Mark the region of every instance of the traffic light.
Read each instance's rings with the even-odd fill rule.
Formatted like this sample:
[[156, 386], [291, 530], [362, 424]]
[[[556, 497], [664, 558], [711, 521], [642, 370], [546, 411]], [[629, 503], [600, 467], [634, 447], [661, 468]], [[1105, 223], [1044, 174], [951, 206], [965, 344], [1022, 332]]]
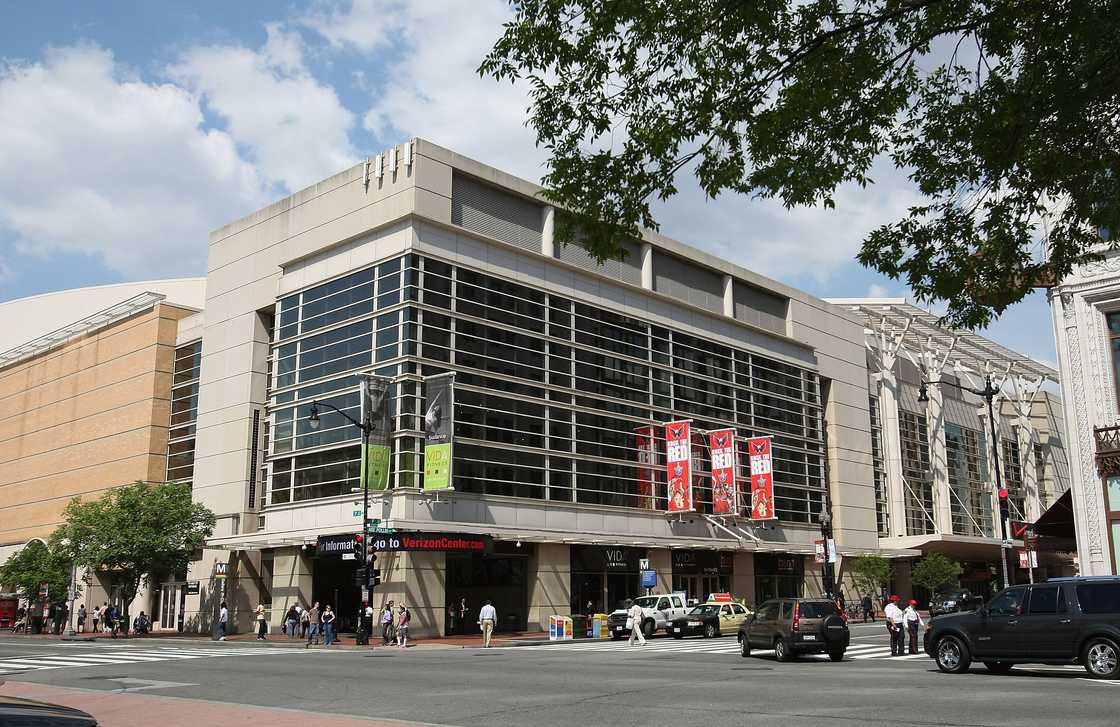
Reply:
[[1007, 520], [1009, 516], [1009, 506], [1008, 491], [1005, 487], [1001, 487], [998, 491], [999, 504], [999, 508], [1001, 520]]
[[364, 535], [359, 533], [354, 536], [355, 547], [354, 550], [355, 554], [355, 558], [359, 563], [364, 565], [366, 561], [365, 554], [366, 556], [366, 545]]

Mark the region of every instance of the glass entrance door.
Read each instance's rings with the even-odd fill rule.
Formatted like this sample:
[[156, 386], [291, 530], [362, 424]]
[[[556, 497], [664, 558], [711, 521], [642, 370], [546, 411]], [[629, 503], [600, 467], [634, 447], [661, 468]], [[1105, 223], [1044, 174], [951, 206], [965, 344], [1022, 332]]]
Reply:
[[184, 583], [171, 583], [161, 585], [159, 623], [160, 628], [170, 630], [179, 628], [180, 619], [185, 603], [186, 590]]

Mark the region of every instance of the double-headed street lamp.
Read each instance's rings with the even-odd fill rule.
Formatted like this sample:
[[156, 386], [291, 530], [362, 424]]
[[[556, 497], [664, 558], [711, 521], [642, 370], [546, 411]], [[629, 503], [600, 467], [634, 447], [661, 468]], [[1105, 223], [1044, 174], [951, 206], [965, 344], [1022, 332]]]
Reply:
[[977, 389], [949, 381], [929, 382], [921, 381], [918, 400], [922, 404], [929, 403], [928, 387], [931, 383], [942, 385], [946, 384], [984, 398], [987, 404], [991, 436], [991, 443], [999, 505], [999, 517], [1001, 544], [1000, 550], [1001, 556], [1002, 580], [1004, 589], [1010, 585], [1008, 574], [1007, 549], [1008, 526], [1006, 520], [1009, 515], [1007, 510], [1008, 495], [1002, 481], [998, 448], [1000, 442], [997, 431], [993, 402], [1000, 390], [992, 385], [992, 378], [989, 373], [985, 378], [985, 385], [983, 389]]
[[[375, 428], [372, 412], [366, 410], [363, 421], [359, 421], [344, 411], [329, 403], [312, 401], [308, 422], [311, 430], [318, 430], [320, 424], [319, 407], [324, 406], [339, 414], [352, 424], [360, 429], [362, 438], [362, 468], [361, 479], [363, 494], [362, 523], [362, 533], [359, 551], [360, 567], [364, 569], [365, 575], [363, 582], [368, 593], [370, 581], [369, 564], [367, 560], [367, 551], [369, 540], [369, 489], [368, 466], [370, 437]], [[363, 623], [363, 612], [359, 617], [359, 624]]]

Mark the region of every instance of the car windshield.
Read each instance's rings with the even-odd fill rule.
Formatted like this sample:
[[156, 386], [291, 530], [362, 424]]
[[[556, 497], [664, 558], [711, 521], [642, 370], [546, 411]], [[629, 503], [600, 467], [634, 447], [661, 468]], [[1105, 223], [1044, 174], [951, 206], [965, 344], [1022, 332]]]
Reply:
[[830, 602], [802, 602], [800, 606], [800, 616], [803, 618], [824, 618], [838, 613], [836, 606]]
[[719, 612], [719, 605], [703, 604], [695, 607], [689, 611], [689, 614], [701, 615], [716, 614]]
[[655, 608], [659, 599], [655, 596], [651, 597], [642, 597], [634, 599], [635, 604], [642, 608]]

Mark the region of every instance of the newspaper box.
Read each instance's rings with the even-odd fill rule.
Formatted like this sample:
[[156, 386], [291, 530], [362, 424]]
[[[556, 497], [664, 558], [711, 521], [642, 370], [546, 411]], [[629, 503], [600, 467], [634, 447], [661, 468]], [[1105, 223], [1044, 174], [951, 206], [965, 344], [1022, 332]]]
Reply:
[[609, 615], [600, 613], [589, 616], [589, 622], [587, 636], [594, 639], [607, 639], [609, 635], [607, 620]]
[[553, 615], [549, 617], [549, 641], [562, 640], [571, 640], [573, 637], [573, 623], [571, 618], [567, 616]]

